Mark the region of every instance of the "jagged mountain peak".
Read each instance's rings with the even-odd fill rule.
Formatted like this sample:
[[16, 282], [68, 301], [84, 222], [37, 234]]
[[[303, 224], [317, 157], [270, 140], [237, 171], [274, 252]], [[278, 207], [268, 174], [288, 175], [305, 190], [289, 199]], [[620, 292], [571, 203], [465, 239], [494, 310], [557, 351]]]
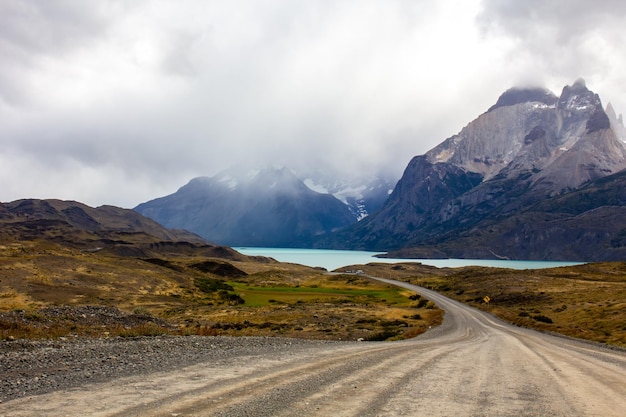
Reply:
[[[612, 108], [605, 111], [598, 95], [588, 89], [582, 78], [563, 89], [559, 98], [542, 89], [510, 89], [501, 96], [495, 106], [472, 121], [459, 132], [424, 154], [412, 159], [389, 199], [380, 211], [318, 245], [383, 251], [398, 248], [414, 248], [407, 253], [431, 256], [472, 257], [507, 256], [518, 259], [556, 259], [588, 254], [589, 249], [583, 246], [569, 248], [571, 241], [602, 245], [609, 251], [620, 240], [624, 230], [614, 229], [602, 217], [595, 217], [593, 201], [587, 201], [589, 216], [595, 223], [583, 233], [568, 229], [569, 224], [581, 225], [582, 220], [561, 214], [559, 204], [551, 205], [551, 212], [532, 212], [539, 203], [564, 196], [610, 175], [626, 171], [626, 145], [619, 139], [614, 126], [621, 126]], [[550, 234], [542, 233], [541, 227], [550, 227]], [[527, 226], [528, 222], [542, 225], [535, 228]], [[604, 259], [602, 253], [594, 253], [595, 258]], [[529, 236], [527, 231], [532, 229], [536, 236]], [[626, 248], [612, 253], [626, 253]], [[563, 246], [555, 249], [555, 242]], [[532, 240], [534, 247], [527, 245]]]
[[622, 141], [626, 141], [626, 127], [624, 126], [622, 114], [617, 115], [612, 103], [609, 102], [606, 107], [605, 111], [610, 121], [611, 126], [618, 138]]
[[617, 119], [617, 115], [613, 106], [611, 102], [608, 102], [606, 106], [605, 111], [610, 118], [612, 118]]
[[[510, 89], [502, 95], [496, 104], [498, 111], [488, 111], [470, 123], [458, 133], [429, 151], [426, 156], [430, 163], [451, 163], [468, 171], [482, 174], [485, 181], [503, 175], [508, 177], [515, 176], [524, 171], [538, 172], [546, 168], [570, 150], [574, 149], [577, 142], [596, 132], [601, 132], [619, 124], [616, 118], [612, 118], [604, 111], [599, 96], [588, 89], [583, 80], [578, 80], [573, 85], [564, 87], [561, 97], [552, 96], [546, 89]], [[622, 161], [626, 152], [618, 143], [600, 147], [614, 151], [610, 158], [597, 157], [587, 169], [578, 171], [575, 175], [561, 174], [569, 187], [589, 179], [589, 171], [614, 172], [624, 168]], [[610, 134], [597, 135], [593, 140], [613, 141], [613, 137], [622, 138], [621, 130], [617, 128]]]
[[598, 95], [587, 88], [586, 84], [582, 78], [579, 78], [574, 84], [565, 86], [562, 91], [557, 104], [557, 108], [573, 111], [587, 110], [593, 112], [599, 105], [601, 108], [601, 101]]
[[487, 110], [489, 112], [501, 107], [511, 106], [522, 103], [533, 102], [542, 103], [546, 105], [551, 106], [557, 102], [558, 98], [553, 92], [545, 88], [537, 87], [529, 88], [513, 87], [503, 93], [498, 99], [496, 103]]

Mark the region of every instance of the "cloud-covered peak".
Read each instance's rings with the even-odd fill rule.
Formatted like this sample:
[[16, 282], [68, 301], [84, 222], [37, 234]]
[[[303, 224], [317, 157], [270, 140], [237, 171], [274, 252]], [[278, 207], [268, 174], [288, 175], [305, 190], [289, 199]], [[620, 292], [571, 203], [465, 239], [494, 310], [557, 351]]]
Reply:
[[553, 105], [557, 102], [558, 97], [548, 89], [536, 87], [534, 88], [526, 88], [514, 87], [509, 89], [500, 96], [497, 101], [488, 111], [491, 111], [497, 108], [502, 107], [511, 106], [517, 104], [529, 102], [539, 102], [548, 105]]
[[1, 200], [52, 197], [128, 207], [174, 190], [190, 178], [215, 174], [240, 161], [255, 166], [278, 163], [297, 169], [325, 166], [348, 173], [384, 173], [398, 178], [412, 156], [426, 151], [494, 103], [499, 94], [511, 85], [546, 85], [554, 91], [581, 74], [619, 112], [626, 108], [626, 74], [614, 69], [626, 67], [624, 54], [626, 2], [605, 0], [591, 2], [474, 0], [333, 2], [329, 1], [244, 0], [231, 2], [215, 0], [173, 1], [0, 1], [0, 156]]

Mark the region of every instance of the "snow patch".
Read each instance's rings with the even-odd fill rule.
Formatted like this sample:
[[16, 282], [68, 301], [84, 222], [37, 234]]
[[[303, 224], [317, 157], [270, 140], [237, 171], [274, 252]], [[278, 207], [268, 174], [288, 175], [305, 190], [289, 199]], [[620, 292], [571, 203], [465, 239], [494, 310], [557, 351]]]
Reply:
[[368, 213], [362, 201], [360, 201], [356, 204], [357, 214], [357, 221], [360, 221], [368, 216]]
[[306, 178], [303, 182], [308, 188], [315, 192], [322, 194], [329, 194], [328, 190], [322, 185], [318, 184], [317, 184], [310, 178]]
[[218, 179], [219, 184], [220, 183], [225, 183], [225, 184], [228, 188], [232, 190], [236, 188], [238, 186], [238, 182], [234, 177], [227, 175], [225, 175]]
[[556, 108], [556, 104], [549, 104], [538, 102], [533, 102], [529, 104], [531, 104], [531, 108], [534, 109], [543, 109]]
[[348, 199], [352, 198], [355, 200], [363, 200], [363, 191], [368, 187], [364, 185], [358, 187], [350, 187], [348, 186], [335, 193], [332, 193], [333, 196], [342, 202], [347, 205], [349, 204]]

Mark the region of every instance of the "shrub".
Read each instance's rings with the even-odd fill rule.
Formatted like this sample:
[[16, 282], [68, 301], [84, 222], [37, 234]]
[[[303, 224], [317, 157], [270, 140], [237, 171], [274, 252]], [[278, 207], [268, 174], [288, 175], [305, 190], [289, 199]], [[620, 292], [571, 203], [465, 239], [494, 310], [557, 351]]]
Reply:
[[361, 318], [363, 319], [359, 319], [355, 322], [358, 324], [372, 324], [377, 322], [379, 320], [372, 318]]
[[552, 319], [549, 318], [549, 317], [542, 315], [536, 315], [531, 317], [537, 321], [550, 324], [553, 323]]
[[151, 313], [144, 307], [135, 307], [132, 311], [133, 314], [141, 316], [151, 316]]
[[223, 290], [228, 291], [233, 291], [233, 287], [222, 281], [218, 279], [210, 278], [196, 278], [194, 282], [197, 288], [203, 292], [208, 293], [212, 293]]
[[229, 292], [225, 290], [221, 290], [218, 292], [219, 298], [223, 301], [228, 302], [228, 304], [233, 305], [237, 305], [244, 304], [245, 300], [237, 294], [233, 294], [227, 293]]
[[365, 338], [365, 340], [370, 341], [384, 341], [394, 337], [398, 335], [399, 331], [390, 329], [386, 329], [379, 332], [373, 334]]
[[399, 326], [404, 327], [408, 327], [408, 323], [404, 321], [400, 320], [384, 320], [386, 321], [381, 321], [380, 324], [384, 327]]

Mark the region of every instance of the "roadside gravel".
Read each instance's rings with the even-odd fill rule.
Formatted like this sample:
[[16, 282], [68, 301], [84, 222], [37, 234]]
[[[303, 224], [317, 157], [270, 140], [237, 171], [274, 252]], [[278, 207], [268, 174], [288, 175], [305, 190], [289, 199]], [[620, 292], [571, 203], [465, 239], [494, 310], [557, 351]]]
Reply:
[[[40, 416], [51, 417], [74, 416], [114, 417], [215, 416], [335, 417], [466, 416], [564, 416], [623, 417], [626, 409], [626, 355], [622, 352], [511, 326], [483, 312], [410, 284], [379, 279], [421, 293], [446, 311], [443, 324], [413, 339], [395, 342], [329, 342], [271, 338], [165, 337], [131, 339], [69, 340], [58, 342], [37, 342], [31, 347], [15, 342], [3, 344], [0, 353], [2, 370], [11, 365], [9, 382], [8, 393], [16, 399], [0, 403], [0, 416], [23, 417]], [[45, 390], [51, 391], [46, 394], [23, 396]]]
[[218, 362], [242, 356], [279, 354], [287, 350], [295, 352], [337, 342], [261, 337], [254, 337], [166, 336], [154, 337], [93, 339], [79, 338], [63, 338], [55, 340], [20, 340], [0, 342], [0, 402], [27, 396], [74, 388], [88, 383], [103, 382], [121, 377], [173, 370], [203, 362]]

